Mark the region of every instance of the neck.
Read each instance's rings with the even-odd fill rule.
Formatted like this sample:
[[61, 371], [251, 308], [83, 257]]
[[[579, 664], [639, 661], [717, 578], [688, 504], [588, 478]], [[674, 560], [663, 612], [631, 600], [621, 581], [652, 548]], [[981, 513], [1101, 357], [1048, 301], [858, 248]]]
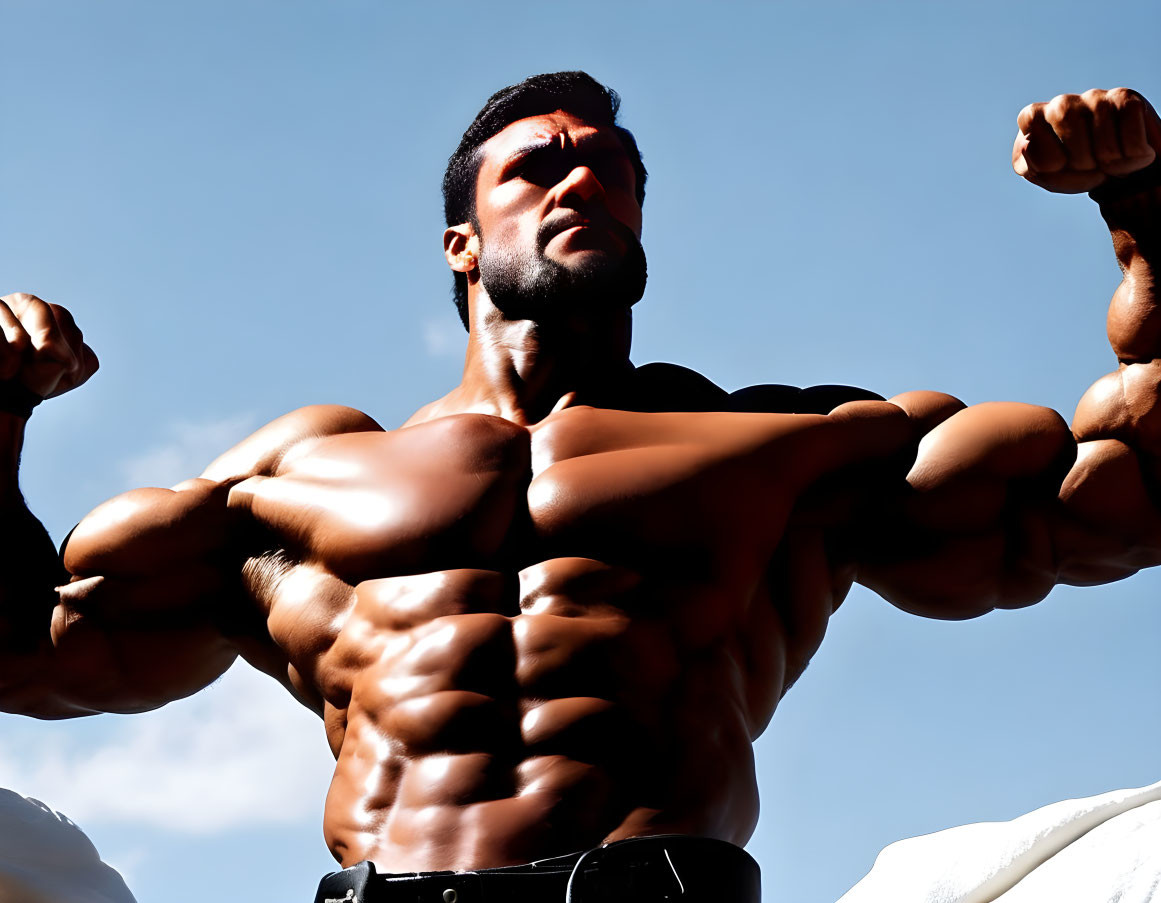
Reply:
[[447, 400], [458, 410], [493, 414], [520, 424], [535, 424], [554, 410], [576, 404], [609, 404], [632, 366], [628, 358], [631, 338], [631, 311], [623, 309], [543, 321], [508, 319], [492, 305], [473, 304], [470, 332], [463, 379]]

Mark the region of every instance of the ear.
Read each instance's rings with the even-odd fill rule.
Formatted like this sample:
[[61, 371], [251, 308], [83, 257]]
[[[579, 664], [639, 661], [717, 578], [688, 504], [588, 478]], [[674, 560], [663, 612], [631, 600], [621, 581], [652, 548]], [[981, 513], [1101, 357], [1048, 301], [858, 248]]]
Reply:
[[470, 273], [478, 267], [479, 245], [479, 240], [470, 222], [446, 228], [443, 237], [445, 258], [449, 266], [453, 271], [463, 273]]

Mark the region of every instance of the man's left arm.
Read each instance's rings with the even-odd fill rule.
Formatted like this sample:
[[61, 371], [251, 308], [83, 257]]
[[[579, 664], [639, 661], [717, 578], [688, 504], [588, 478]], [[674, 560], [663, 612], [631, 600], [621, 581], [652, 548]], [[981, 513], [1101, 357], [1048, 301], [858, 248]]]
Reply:
[[[995, 608], [1019, 607], [1037, 602], [1057, 583], [1086, 584], [1110, 582], [1161, 562], [1161, 172], [1161, 121], [1144, 97], [1125, 89], [1060, 96], [1047, 103], [1029, 105], [1020, 113], [1012, 163], [1017, 173], [1047, 190], [1066, 193], [1090, 192], [1108, 225], [1124, 279], [1114, 294], [1108, 318], [1108, 336], [1119, 361], [1117, 370], [1097, 381], [1081, 399], [1070, 431], [1061, 418], [1049, 409], [1002, 403], [963, 408], [945, 397], [916, 392], [893, 400], [919, 418], [930, 417], [936, 425], [922, 440], [905, 489], [877, 514], [887, 525], [861, 544], [859, 580], [904, 609], [935, 617], [973, 617]], [[868, 511], [867, 524], [872, 526], [877, 513]]]
[[[1056, 541], [1062, 579], [1071, 583], [1093, 583], [1116, 579], [1161, 560], [1161, 308], [1161, 119], [1145, 99], [1125, 89], [1081, 95], [1077, 107], [1082, 119], [1093, 103], [1098, 110], [1114, 102], [1123, 158], [1112, 163], [1109, 176], [1094, 186], [1084, 186], [1098, 203], [1108, 226], [1123, 279], [1113, 295], [1107, 322], [1108, 338], [1118, 360], [1118, 369], [1097, 381], [1080, 400], [1071, 428], [1078, 442], [1078, 459], [1061, 488], [1060, 498], [1069, 517], [1058, 527]], [[1094, 116], [1092, 130], [1097, 145], [1099, 118]]]

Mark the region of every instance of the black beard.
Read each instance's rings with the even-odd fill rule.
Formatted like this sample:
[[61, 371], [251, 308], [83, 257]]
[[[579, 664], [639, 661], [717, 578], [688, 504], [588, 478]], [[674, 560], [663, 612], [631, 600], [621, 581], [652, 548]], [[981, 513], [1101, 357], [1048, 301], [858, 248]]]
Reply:
[[526, 253], [502, 249], [494, 250], [481, 235], [479, 270], [481, 282], [490, 300], [509, 319], [528, 319], [541, 322], [572, 314], [630, 308], [643, 296], [647, 278], [647, 261], [642, 245], [627, 228], [621, 235], [627, 250], [620, 258], [614, 258], [604, 253], [586, 255], [584, 262], [574, 266], [567, 266], [550, 259], [538, 249]]

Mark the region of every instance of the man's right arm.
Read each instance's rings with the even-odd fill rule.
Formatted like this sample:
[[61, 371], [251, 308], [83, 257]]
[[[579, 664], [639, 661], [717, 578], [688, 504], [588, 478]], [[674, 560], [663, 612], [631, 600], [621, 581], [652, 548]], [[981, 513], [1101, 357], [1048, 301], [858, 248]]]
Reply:
[[[169, 488], [138, 488], [109, 500], [84, 518], [66, 541], [61, 560], [40, 524], [25, 507], [15, 479], [27, 410], [0, 412], [0, 592], [0, 710], [44, 718], [60, 718], [93, 713], [145, 711], [194, 693], [217, 678], [241, 655], [285, 683], [279, 652], [271, 649], [261, 614], [248, 604], [240, 576], [248, 556], [265, 549], [244, 509], [229, 504], [232, 487], [254, 475], [275, 475], [284, 457], [314, 439], [340, 433], [382, 430], [371, 418], [350, 408], [318, 404], [281, 416], [217, 459], [198, 477]], [[96, 369], [96, 361], [66, 312], [30, 296], [8, 296], [0, 308], [7, 342], [0, 345], [0, 404], [16, 409], [21, 398], [58, 394], [83, 382]], [[40, 328], [18, 328], [17, 319]]]
[[83, 383], [98, 368], [97, 360], [67, 311], [31, 295], [19, 294], [0, 297], [0, 526], [0, 707], [7, 710], [40, 709], [46, 717], [80, 714], [67, 705], [43, 699], [44, 666], [51, 648], [50, 626], [57, 599], [56, 587], [69, 579], [45, 530], [27, 508], [18, 487], [18, 469], [28, 415], [39, 399], [60, 394]]
[[192, 479], [171, 489], [139, 489], [114, 498], [87, 516], [69, 537], [63, 558], [59, 558], [47, 534], [26, 507], [18, 489], [17, 474], [26, 421], [37, 402], [79, 386], [96, 370], [97, 360], [67, 311], [28, 294], [0, 298], [0, 439], [4, 443], [0, 452], [0, 710], [44, 718], [60, 718], [102, 712], [131, 712], [152, 709], [200, 689], [222, 674], [239, 655], [223, 626], [237, 597], [237, 569], [226, 560], [237, 552], [231, 537], [236, 519], [227, 508], [229, 481]]

